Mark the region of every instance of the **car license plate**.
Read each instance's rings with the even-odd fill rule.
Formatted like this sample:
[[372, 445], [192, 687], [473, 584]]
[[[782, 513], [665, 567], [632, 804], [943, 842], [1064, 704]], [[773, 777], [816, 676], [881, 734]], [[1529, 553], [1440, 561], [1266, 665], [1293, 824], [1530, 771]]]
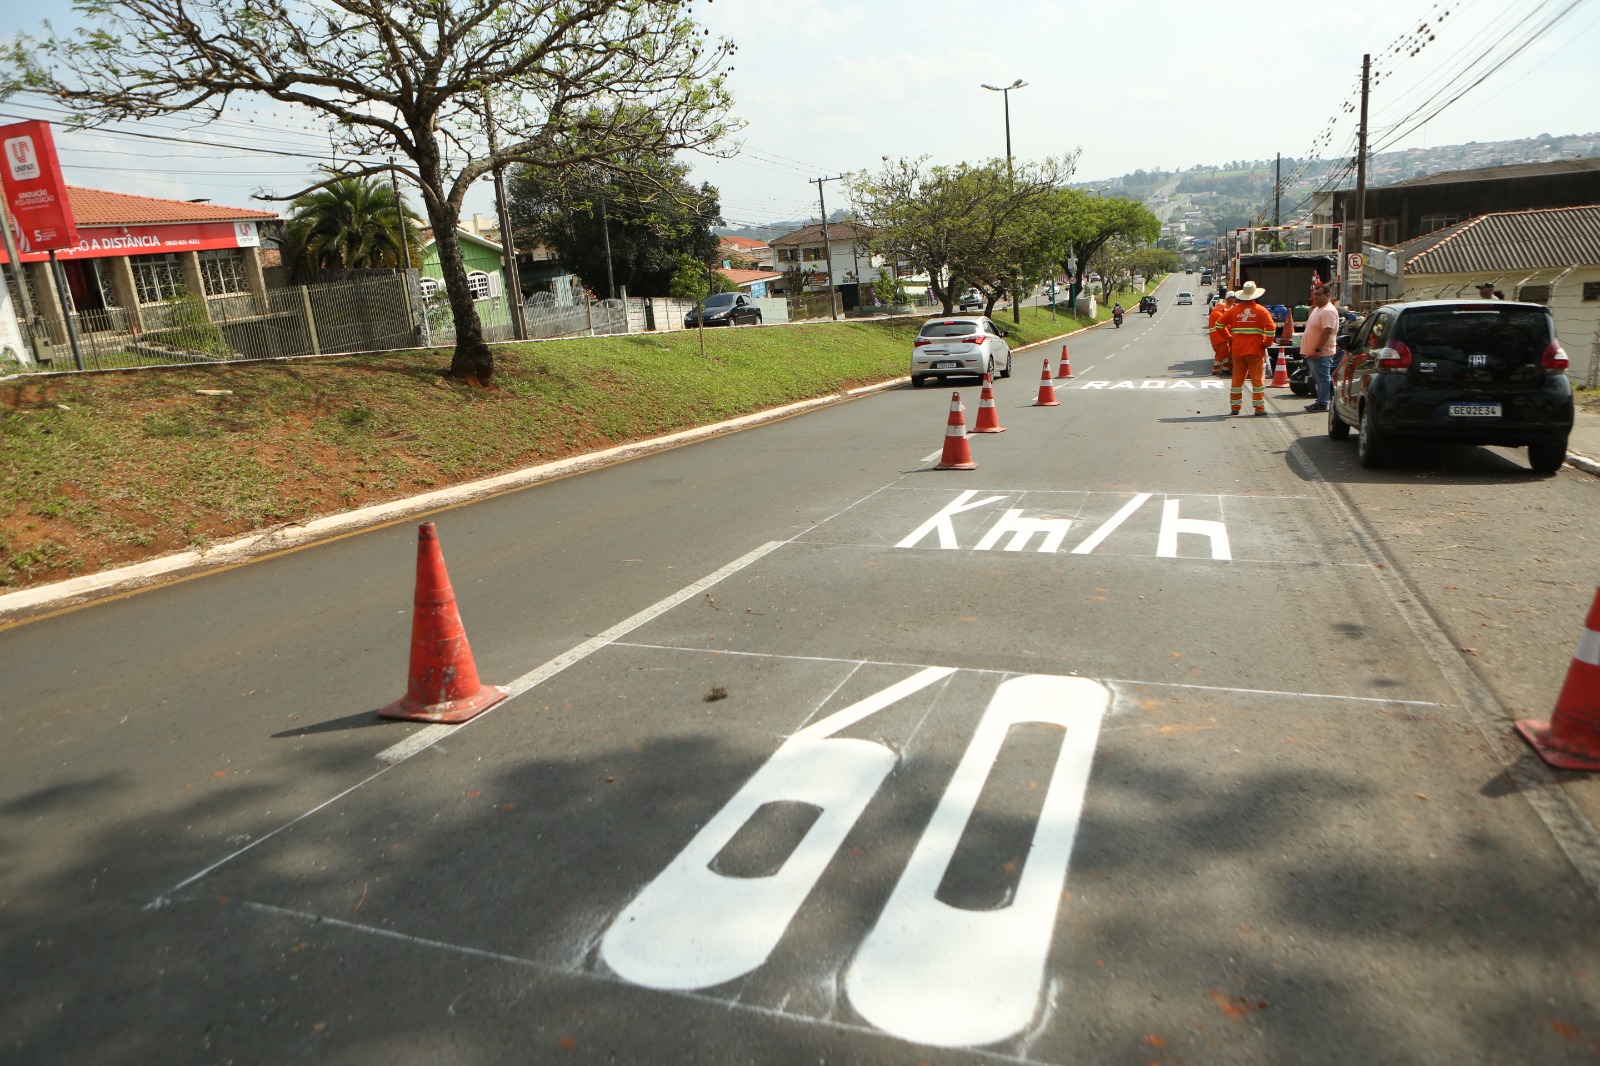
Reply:
[[946, 360], [942, 361], [938, 361], [933, 364], [933, 369], [955, 369], [960, 368], [961, 364], [958, 360]]
[[1453, 417], [1499, 417], [1501, 413], [1501, 407], [1500, 403], [1468, 404], [1455, 403], [1449, 405], [1449, 414]]

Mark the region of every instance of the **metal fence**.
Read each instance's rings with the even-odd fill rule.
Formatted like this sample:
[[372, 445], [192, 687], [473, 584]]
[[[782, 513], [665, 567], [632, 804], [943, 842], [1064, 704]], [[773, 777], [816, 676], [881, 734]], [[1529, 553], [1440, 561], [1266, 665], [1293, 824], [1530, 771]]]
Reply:
[[[205, 299], [189, 295], [141, 307], [139, 315], [118, 308], [70, 313], [71, 326], [75, 329], [84, 370], [101, 370], [205, 362], [268, 359], [411, 347], [426, 342], [423, 306], [415, 271], [339, 282], [267, 290], [265, 301], [250, 293]], [[76, 368], [66, 320], [47, 317], [44, 322], [52, 350], [33, 367], [18, 367], [23, 371], [57, 372]]]

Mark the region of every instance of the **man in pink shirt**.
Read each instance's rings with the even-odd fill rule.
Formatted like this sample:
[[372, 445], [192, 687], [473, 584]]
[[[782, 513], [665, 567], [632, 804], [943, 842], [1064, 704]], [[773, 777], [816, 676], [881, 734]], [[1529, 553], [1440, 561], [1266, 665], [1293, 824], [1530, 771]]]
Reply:
[[1309, 412], [1327, 411], [1331, 398], [1331, 373], [1339, 358], [1336, 342], [1340, 319], [1338, 312], [1332, 305], [1329, 291], [1325, 284], [1312, 286], [1310, 297], [1311, 309], [1300, 344], [1300, 353], [1305, 360], [1315, 386], [1316, 401], [1304, 409]]

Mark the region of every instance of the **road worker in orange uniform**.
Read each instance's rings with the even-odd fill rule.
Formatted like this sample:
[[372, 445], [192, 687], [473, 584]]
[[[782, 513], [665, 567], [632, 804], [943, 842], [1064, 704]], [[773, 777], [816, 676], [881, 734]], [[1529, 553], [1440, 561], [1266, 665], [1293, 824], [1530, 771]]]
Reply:
[[1248, 375], [1252, 386], [1252, 403], [1255, 416], [1265, 416], [1265, 398], [1264, 365], [1267, 348], [1275, 338], [1277, 326], [1270, 312], [1256, 301], [1267, 291], [1248, 280], [1237, 292], [1238, 304], [1222, 317], [1220, 322], [1231, 338], [1232, 366], [1230, 400], [1230, 415], [1238, 415], [1241, 409], [1242, 385]]
[[1231, 374], [1231, 366], [1230, 341], [1225, 328], [1221, 324], [1222, 317], [1236, 306], [1237, 300], [1235, 292], [1229, 291], [1223, 300], [1215, 301], [1208, 315], [1208, 336], [1214, 353], [1212, 375], [1221, 377]]

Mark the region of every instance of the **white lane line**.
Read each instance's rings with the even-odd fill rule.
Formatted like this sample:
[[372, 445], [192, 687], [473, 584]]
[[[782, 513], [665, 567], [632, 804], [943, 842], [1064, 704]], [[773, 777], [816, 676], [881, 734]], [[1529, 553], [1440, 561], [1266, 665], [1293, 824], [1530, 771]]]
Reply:
[[[700, 593], [787, 543], [783, 541], [770, 541], [719, 569], [541, 665], [507, 684], [508, 700], [532, 688], [611, 643]], [[435, 725], [426, 727], [376, 756], [381, 761], [397, 763], [426, 749], [456, 730], [486, 718], [498, 708], [492, 708], [463, 725]]]
[[[1269, 690], [1242, 687], [1169, 682], [1145, 679], [1115, 678], [1092, 678], [1107, 684], [1188, 689], [1196, 691], [1268, 696], [1441, 708], [1452, 705], [1438, 702], [1303, 691]], [[725, 658], [744, 657], [858, 666], [879, 666], [914, 669], [927, 669], [932, 665], [927, 663], [853, 659], [821, 656], [789, 655], [776, 653], [618, 641], [613, 646], [620, 648], [700, 654]], [[965, 673], [1010, 675], [1017, 671], [994, 668], [965, 666], [958, 669]], [[1067, 676], [1082, 676], [1069, 671]]]
[[506, 700], [466, 723], [452, 726], [428, 726], [379, 754], [377, 758], [388, 765], [282, 825], [256, 838], [240, 848], [185, 879], [147, 905], [145, 909], [157, 909], [170, 903], [169, 897], [196, 882], [250, 850], [362, 788], [407, 759], [456, 731], [488, 718], [494, 711], [507, 706], [510, 700], [633, 630], [703, 591], [788, 542], [772, 540], [734, 561], [516, 679], [505, 687], [510, 691]]
[[[240, 904], [246, 908], [275, 918], [300, 920], [317, 927], [331, 927], [342, 931], [390, 940], [411, 946], [526, 968], [548, 976], [575, 980], [638, 993], [642, 987], [597, 971], [570, 969], [516, 956], [427, 938], [305, 911], [242, 899]], [[882, 1039], [886, 1033], [877, 1028], [766, 1007], [691, 991], [673, 990], [651, 990], [658, 994], [730, 1011], [736, 1011], [836, 1031]], [[1041, 1061], [980, 1048], [961, 1048], [962, 1055], [980, 1060], [1028, 1066], [1047, 1066]]]

